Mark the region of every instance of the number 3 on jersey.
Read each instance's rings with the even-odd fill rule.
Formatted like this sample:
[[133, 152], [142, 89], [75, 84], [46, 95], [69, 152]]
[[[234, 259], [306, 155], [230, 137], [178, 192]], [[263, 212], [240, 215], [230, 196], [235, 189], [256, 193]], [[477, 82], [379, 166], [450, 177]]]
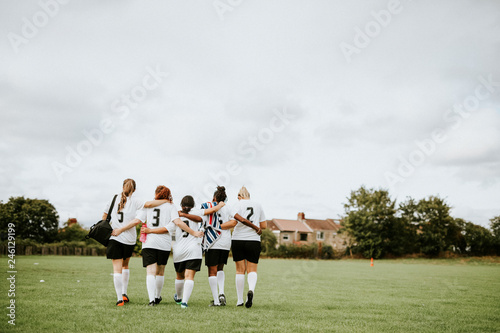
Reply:
[[[185, 238], [187, 238], [189, 235], [189, 233], [185, 231], [182, 232], [182, 237]], [[182, 221], [189, 227], [189, 221], [185, 220]]]
[[160, 222], [160, 209], [154, 209], [154, 212], [155, 216], [154, 214], [153, 219], [155, 222], [151, 225], [154, 227], [158, 227]]

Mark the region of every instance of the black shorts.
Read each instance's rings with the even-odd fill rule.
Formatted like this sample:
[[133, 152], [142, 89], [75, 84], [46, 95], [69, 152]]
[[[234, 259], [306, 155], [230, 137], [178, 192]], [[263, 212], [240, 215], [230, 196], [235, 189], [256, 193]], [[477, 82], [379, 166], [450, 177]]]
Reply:
[[220, 264], [227, 264], [227, 262], [230, 250], [210, 249], [205, 254], [205, 265], [209, 267], [213, 266], [217, 266]]
[[236, 240], [232, 240], [232, 248], [233, 260], [236, 261], [246, 260], [253, 263], [258, 263], [260, 255], [261, 249], [261, 241], [250, 241]]
[[142, 249], [143, 267], [146, 267], [152, 264], [162, 265], [166, 265], [167, 264], [170, 253], [170, 251], [165, 251], [157, 249], [147, 248], [146, 249]]
[[175, 271], [179, 273], [183, 272], [187, 269], [195, 271], [200, 271], [201, 267], [202, 259], [191, 259], [193, 260], [188, 260], [176, 263], [174, 263]]
[[121, 243], [115, 240], [110, 240], [108, 243], [107, 247], [106, 252], [107, 259], [126, 259], [131, 257], [135, 247], [135, 243], [134, 245], [129, 245]]

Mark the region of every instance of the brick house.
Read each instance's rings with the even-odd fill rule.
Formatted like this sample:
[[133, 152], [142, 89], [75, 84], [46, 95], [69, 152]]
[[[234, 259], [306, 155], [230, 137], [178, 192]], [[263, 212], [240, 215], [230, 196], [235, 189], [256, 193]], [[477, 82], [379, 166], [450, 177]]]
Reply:
[[340, 224], [340, 220], [328, 219], [323, 220], [315, 219], [306, 219], [304, 212], [299, 212], [296, 220], [277, 219], [267, 220], [268, 227], [276, 236], [278, 240], [278, 245], [293, 244], [307, 244], [320, 243], [332, 246], [335, 251], [342, 251], [346, 248], [344, 235], [339, 235], [338, 231], [343, 227]]

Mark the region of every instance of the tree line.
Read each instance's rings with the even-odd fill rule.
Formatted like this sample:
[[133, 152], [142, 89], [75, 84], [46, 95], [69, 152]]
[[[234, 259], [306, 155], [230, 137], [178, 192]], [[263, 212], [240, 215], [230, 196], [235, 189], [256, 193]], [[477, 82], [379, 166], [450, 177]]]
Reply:
[[490, 229], [450, 215], [451, 207], [444, 199], [437, 196], [431, 196], [418, 200], [408, 197], [402, 202], [396, 205], [396, 200], [391, 199], [388, 191], [384, 189], [368, 189], [363, 186], [356, 191], [352, 191], [344, 205], [345, 213], [341, 223], [343, 230], [350, 238], [348, 250], [368, 258], [380, 258], [390, 256], [402, 256], [412, 254], [421, 254], [435, 257], [447, 252], [470, 256], [500, 255], [500, 216], [493, 217], [490, 221]]

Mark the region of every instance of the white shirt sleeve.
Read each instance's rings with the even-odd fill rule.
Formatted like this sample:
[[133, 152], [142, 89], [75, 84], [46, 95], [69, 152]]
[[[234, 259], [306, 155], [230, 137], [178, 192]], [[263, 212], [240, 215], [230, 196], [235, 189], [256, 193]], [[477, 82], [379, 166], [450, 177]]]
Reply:
[[204, 209], [192, 208], [189, 213], [189, 214], [196, 215], [202, 217], [204, 216]]
[[265, 214], [263, 210], [261, 204], [260, 206], [260, 218], [259, 222], [264, 222], [266, 219]]
[[171, 221], [172, 223], [175, 219], [179, 218], [178, 212], [175, 206], [174, 206], [171, 212]]
[[139, 209], [141, 210], [137, 211], [136, 218], [140, 220], [141, 222], [145, 222], [147, 217], [147, 214], [146, 209]]

